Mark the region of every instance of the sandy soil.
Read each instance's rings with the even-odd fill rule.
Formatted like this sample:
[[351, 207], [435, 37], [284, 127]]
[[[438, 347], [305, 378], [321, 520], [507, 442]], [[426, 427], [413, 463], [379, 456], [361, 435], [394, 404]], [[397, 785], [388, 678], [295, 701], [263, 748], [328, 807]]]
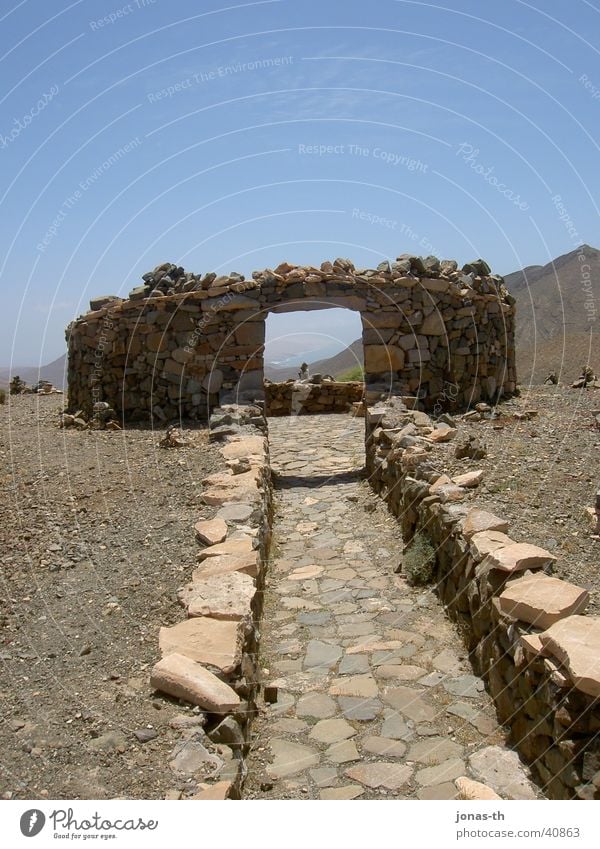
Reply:
[[190, 447], [167, 450], [157, 447], [161, 434], [144, 428], [117, 432], [59, 430], [58, 423], [63, 397], [19, 396], [0, 406], [0, 471], [4, 496], [0, 534], [0, 796], [4, 798], [161, 798], [178, 784], [166, 763], [181, 733], [169, 724], [186, 709], [151, 691], [148, 672], [158, 657], [158, 628], [184, 618], [175, 594], [194, 562], [193, 522], [212, 511], [200, 505], [201, 478], [223, 466], [219, 455], [208, 447], [206, 430], [190, 431]]

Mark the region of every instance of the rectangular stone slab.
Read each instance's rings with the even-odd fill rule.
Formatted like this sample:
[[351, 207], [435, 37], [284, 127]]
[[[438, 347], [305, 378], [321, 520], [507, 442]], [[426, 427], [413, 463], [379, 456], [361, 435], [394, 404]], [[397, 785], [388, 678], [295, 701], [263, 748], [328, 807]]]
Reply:
[[199, 521], [194, 525], [194, 529], [196, 537], [201, 543], [211, 546], [222, 542], [226, 539], [227, 533], [227, 524], [221, 517], [215, 517], [212, 519]]
[[573, 615], [555, 623], [539, 635], [543, 647], [566, 668], [576, 688], [595, 698], [600, 697], [600, 617]]
[[171, 627], [162, 627], [159, 632], [159, 647], [164, 657], [173, 654], [182, 655], [200, 663], [215, 667], [225, 674], [230, 674], [241, 664], [243, 634], [240, 622], [234, 621], [224, 621], [203, 617], [189, 619]]
[[253, 551], [242, 556], [230, 555], [222, 555], [205, 559], [202, 563], [192, 574], [192, 581], [200, 580], [215, 575], [220, 575], [232, 572], [239, 571], [256, 578], [260, 570], [260, 563], [257, 551]]
[[219, 472], [210, 475], [202, 480], [202, 484], [207, 487], [219, 487], [223, 486], [228, 487], [230, 486], [236, 488], [257, 486], [260, 479], [260, 470], [258, 466], [254, 466], [250, 471], [235, 475], [233, 473]]
[[540, 569], [556, 561], [556, 557], [549, 552], [537, 546], [526, 543], [512, 543], [512, 544], [498, 548], [488, 554], [477, 569], [478, 575], [488, 570], [495, 569], [505, 572], [517, 572], [532, 569]]
[[526, 654], [534, 657], [537, 656], [544, 656], [542, 657], [550, 656], [548, 651], [544, 648], [538, 634], [523, 634], [518, 638]]
[[188, 657], [174, 653], [165, 657], [154, 666], [151, 675], [151, 685], [155, 688], [176, 698], [183, 699], [208, 711], [221, 714], [234, 711], [240, 704], [240, 699], [232, 688], [198, 663]]
[[239, 539], [232, 539], [216, 544], [210, 545], [198, 553], [198, 560], [202, 561], [208, 558], [222, 555], [243, 556], [254, 553], [252, 537], [246, 537]]
[[470, 551], [475, 560], [480, 561], [488, 554], [499, 548], [512, 544], [513, 540], [507, 535], [498, 531], [487, 531], [473, 534], [470, 539]]
[[465, 537], [470, 538], [473, 534], [488, 531], [497, 531], [503, 533], [507, 533], [509, 525], [508, 521], [501, 518], [487, 511], [477, 508], [472, 508], [463, 521], [462, 531]]
[[224, 446], [219, 449], [225, 459], [232, 459], [247, 458], [253, 456], [262, 458], [265, 454], [265, 441], [264, 437], [258, 436], [252, 436], [235, 439], [232, 439]]
[[[229, 502], [250, 504], [254, 504], [260, 500], [260, 490], [255, 486], [231, 484], [226, 485], [212, 485], [203, 492], [201, 497], [203, 502], [210, 506], [216, 506], [220, 507]], [[243, 477], [243, 475], [232, 476], [233, 480], [237, 477]]]
[[541, 573], [537, 573], [510, 582], [498, 598], [500, 610], [520, 620], [544, 629], [550, 627], [553, 623], [570, 615], [583, 612], [589, 600], [589, 592], [570, 583]]
[[216, 619], [237, 621], [242, 620], [249, 622], [252, 616], [251, 606], [256, 590], [253, 579], [249, 575], [235, 571], [229, 573], [210, 576], [193, 582], [182, 588], [178, 594], [180, 600], [186, 609], [189, 617], [205, 616]]

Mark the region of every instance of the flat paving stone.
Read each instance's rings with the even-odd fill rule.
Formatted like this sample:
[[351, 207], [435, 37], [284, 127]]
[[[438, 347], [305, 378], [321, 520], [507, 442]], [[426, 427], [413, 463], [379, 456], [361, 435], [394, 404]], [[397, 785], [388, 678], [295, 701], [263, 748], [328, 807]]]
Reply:
[[421, 686], [433, 687], [437, 686], [447, 678], [445, 674], [440, 672], [434, 671], [418, 679], [417, 683]]
[[488, 746], [473, 753], [469, 759], [469, 764], [473, 772], [475, 779], [489, 786], [504, 798], [516, 800], [521, 799], [535, 799], [539, 795], [527, 775], [516, 752], [497, 746]]
[[321, 788], [330, 787], [337, 781], [338, 775], [337, 769], [333, 767], [321, 767], [310, 770], [310, 775], [317, 787]]
[[347, 719], [359, 721], [370, 721], [376, 718], [382, 710], [382, 705], [380, 701], [376, 699], [372, 699], [349, 697], [339, 697], [338, 699], [342, 712]]
[[390, 790], [397, 790], [408, 782], [412, 775], [413, 771], [409, 766], [388, 762], [362, 764], [345, 769], [345, 775], [352, 779], [372, 788], [376, 788], [383, 787]]
[[385, 757], [390, 757], [399, 758], [405, 755], [407, 748], [403, 742], [389, 738], [376, 736], [370, 736], [363, 738], [361, 743], [362, 749], [367, 752]]
[[417, 793], [418, 799], [425, 800], [450, 800], [458, 798], [458, 791], [453, 782], [446, 782], [428, 787], [422, 787]]
[[315, 725], [310, 733], [310, 738], [319, 742], [327, 744], [332, 744], [351, 737], [357, 733], [355, 729], [346, 720], [338, 718], [326, 719], [320, 721]]
[[306, 655], [304, 661], [304, 666], [307, 668], [321, 667], [331, 669], [335, 667], [342, 656], [344, 650], [338, 645], [333, 645], [317, 640], [312, 640], [308, 643]]
[[446, 712], [450, 714], [461, 718], [472, 723], [477, 720], [479, 715], [477, 710], [473, 705], [462, 702], [456, 702], [446, 707]]
[[364, 794], [364, 788], [359, 785], [352, 784], [334, 788], [323, 789], [320, 794], [320, 798], [323, 800], [352, 800]]
[[450, 679], [443, 682], [444, 689], [449, 693], [456, 696], [472, 698], [478, 698], [484, 690], [484, 685], [481, 679], [473, 675], [464, 675], [459, 677]]
[[424, 701], [419, 692], [403, 685], [395, 688], [386, 688], [383, 698], [387, 703], [407, 717], [417, 722], [430, 721], [436, 718], [438, 712], [433, 706]]
[[296, 708], [296, 714], [301, 717], [303, 716], [320, 719], [334, 716], [338, 711], [337, 705], [333, 698], [323, 693], [314, 692], [304, 694], [299, 698]]
[[392, 679], [408, 681], [417, 680], [425, 674], [426, 670], [422, 667], [411, 665], [384, 664], [379, 666], [373, 672], [378, 678], [382, 678], [387, 680]]
[[408, 760], [419, 762], [431, 766], [439, 764], [451, 758], [463, 755], [463, 747], [457, 743], [442, 737], [431, 736], [426, 739], [419, 741], [411, 746], [408, 753]]
[[333, 681], [329, 689], [330, 695], [343, 696], [352, 696], [366, 699], [376, 697], [379, 693], [379, 688], [374, 678], [370, 675], [357, 675], [337, 679]]
[[332, 614], [328, 611], [318, 611], [312, 612], [300, 613], [297, 618], [298, 623], [308, 625], [324, 625], [330, 622], [332, 618]]
[[416, 772], [416, 781], [420, 784], [429, 786], [439, 784], [453, 780], [465, 774], [466, 767], [465, 762], [457, 758], [450, 758], [435, 766], [427, 767]]
[[364, 673], [370, 671], [370, 666], [368, 657], [364, 655], [345, 655], [342, 659], [339, 666], [338, 671], [340, 675], [350, 675]]
[[416, 735], [414, 729], [410, 728], [405, 721], [396, 711], [384, 711], [384, 720], [381, 727], [381, 732], [382, 736], [397, 740], [410, 741], [415, 739]]
[[325, 757], [330, 761], [339, 764], [360, 760], [361, 757], [353, 740], [345, 740], [333, 744], [325, 751]]
[[[343, 415], [279, 417], [269, 420], [269, 447], [272, 465], [281, 472], [274, 480], [275, 513], [272, 552], [265, 584], [260, 654], [266, 680], [279, 688], [278, 701], [254, 717], [244, 798], [396, 799], [400, 798], [455, 799], [454, 774], [475, 777], [477, 762], [465, 761], [487, 745], [485, 734], [501, 740], [490, 699], [467, 665], [467, 654], [431, 587], [411, 587], [394, 572], [404, 546], [400, 525], [364, 479], [364, 421]], [[231, 538], [244, 527], [228, 523], [248, 512], [236, 507], [227, 521]], [[458, 740], [449, 739], [455, 726]]]
[[273, 778], [282, 778], [295, 775], [319, 763], [320, 757], [316, 750], [304, 745], [281, 738], [276, 738], [270, 741], [270, 747], [273, 754], [273, 762], [267, 766], [268, 775]]

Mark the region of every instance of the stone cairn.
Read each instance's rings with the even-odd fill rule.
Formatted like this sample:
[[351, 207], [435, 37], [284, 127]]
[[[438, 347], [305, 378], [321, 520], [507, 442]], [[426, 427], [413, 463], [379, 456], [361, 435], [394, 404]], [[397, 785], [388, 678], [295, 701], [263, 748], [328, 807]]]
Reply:
[[208, 420], [211, 410], [221, 403], [252, 402], [263, 398], [265, 319], [270, 312], [345, 307], [362, 313], [366, 390], [391, 395], [417, 395], [425, 408], [465, 406], [480, 400], [493, 400], [515, 392], [514, 301], [501, 280], [481, 258], [460, 268], [455, 261], [403, 254], [394, 262], [383, 261], [375, 269], [357, 268], [346, 258], [323, 262], [319, 268], [282, 263], [274, 269], [253, 272], [251, 281], [239, 273], [195, 275], [172, 263], [165, 263], [143, 276], [144, 285], [134, 288], [125, 300], [112, 295], [92, 299], [89, 312], [70, 324], [66, 331], [69, 354], [68, 385], [70, 411], [81, 410], [90, 417], [95, 403], [104, 402], [122, 419], [167, 422], [182, 417]]

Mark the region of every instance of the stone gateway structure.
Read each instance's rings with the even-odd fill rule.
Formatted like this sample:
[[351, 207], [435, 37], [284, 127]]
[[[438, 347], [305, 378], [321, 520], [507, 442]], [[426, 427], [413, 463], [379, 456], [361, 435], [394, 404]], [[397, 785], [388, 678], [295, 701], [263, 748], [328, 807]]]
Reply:
[[481, 259], [458, 268], [457, 262], [402, 255], [394, 262], [383, 262], [375, 269], [359, 269], [347, 258], [322, 263], [320, 268], [283, 263], [276, 268], [253, 272], [251, 281], [234, 272], [228, 276], [194, 275], [169, 262], [142, 276], [145, 284], [132, 290], [126, 300], [109, 295], [91, 300], [91, 311], [70, 324], [66, 332], [69, 353], [68, 386], [69, 408], [92, 416], [95, 405], [112, 408], [122, 420], [152, 420], [159, 423], [180, 418], [205, 420], [218, 404], [263, 399], [265, 320], [269, 313], [344, 307], [361, 313], [366, 389], [373, 394], [416, 396], [427, 410], [462, 408], [482, 400], [493, 401], [514, 392], [516, 384], [514, 337], [515, 305], [500, 276], [492, 275], [489, 266]]

